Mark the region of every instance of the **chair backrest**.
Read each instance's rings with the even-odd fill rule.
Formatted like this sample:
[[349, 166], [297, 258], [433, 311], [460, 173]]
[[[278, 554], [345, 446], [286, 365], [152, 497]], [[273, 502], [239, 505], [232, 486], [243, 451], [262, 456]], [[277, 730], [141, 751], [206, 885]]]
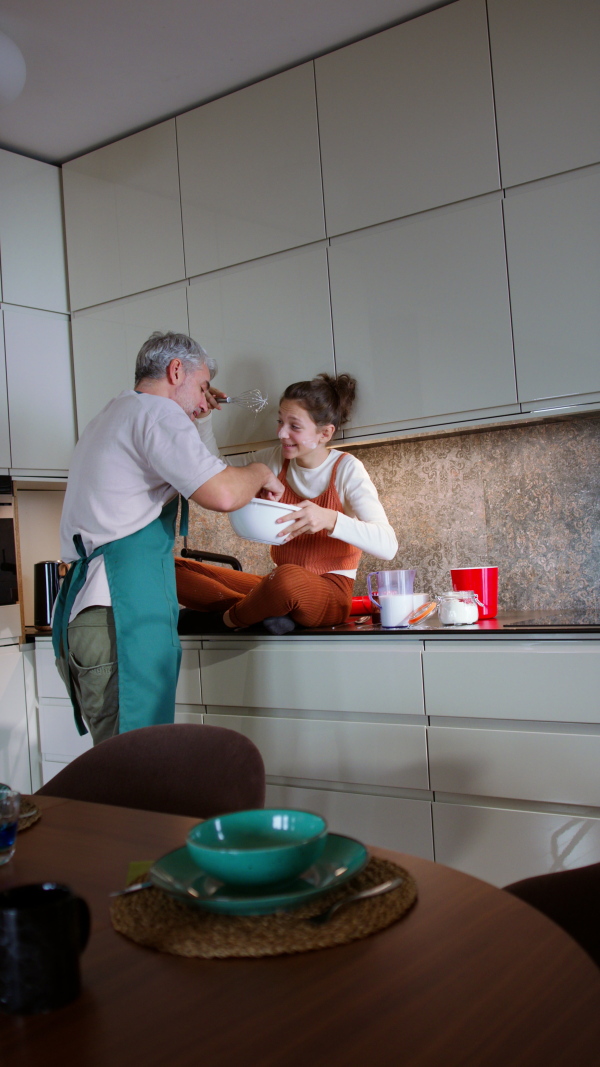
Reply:
[[41, 794], [201, 818], [233, 811], [264, 806], [265, 788], [264, 764], [259, 750], [250, 739], [233, 730], [206, 725], [170, 724], [149, 726], [124, 733], [104, 741], [75, 759], [37, 792]]
[[504, 887], [506, 891], [536, 908], [560, 926], [576, 940], [600, 967], [600, 922], [598, 915], [600, 896], [600, 862], [583, 867], [532, 877]]

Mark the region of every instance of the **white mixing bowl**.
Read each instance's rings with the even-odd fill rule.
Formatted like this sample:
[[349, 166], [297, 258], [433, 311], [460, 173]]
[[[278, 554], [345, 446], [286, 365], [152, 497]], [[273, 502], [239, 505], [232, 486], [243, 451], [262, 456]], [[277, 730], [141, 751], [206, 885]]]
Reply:
[[284, 538], [276, 536], [289, 526], [292, 520], [287, 523], [276, 524], [276, 520], [282, 516], [294, 511], [300, 510], [297, 506], [258, 498], [253, 498], [248, 504], [241, 508], [229, 513], [229, 520], [236, 534], [250, 541], [274, 545], [282, 545]]

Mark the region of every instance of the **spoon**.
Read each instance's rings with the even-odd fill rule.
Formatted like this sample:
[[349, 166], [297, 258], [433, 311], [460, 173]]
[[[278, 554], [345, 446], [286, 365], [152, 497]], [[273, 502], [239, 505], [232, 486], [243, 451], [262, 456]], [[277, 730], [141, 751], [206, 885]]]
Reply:
[[373, 887], [358, 892], [350, 896], [336, 902], [324, 911], [314, 916], [309, 917], [308, 921], [314, 924], [322, 924], [328, 921], [340, 908], [359, 900], [371, 898], [385, 894], [399, 887], [404, 881], [404, 877], [398, 877]]

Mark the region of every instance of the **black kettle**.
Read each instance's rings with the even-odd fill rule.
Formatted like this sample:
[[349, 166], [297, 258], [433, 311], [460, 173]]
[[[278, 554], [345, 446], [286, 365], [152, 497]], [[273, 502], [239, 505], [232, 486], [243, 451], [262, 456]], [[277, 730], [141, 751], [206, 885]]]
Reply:
[[67, 565], [60, 561], [44, 561], [34, 564], [34, 627], [50, 627], [53, 605], [59, 591], [60, 583], [67, 571]]

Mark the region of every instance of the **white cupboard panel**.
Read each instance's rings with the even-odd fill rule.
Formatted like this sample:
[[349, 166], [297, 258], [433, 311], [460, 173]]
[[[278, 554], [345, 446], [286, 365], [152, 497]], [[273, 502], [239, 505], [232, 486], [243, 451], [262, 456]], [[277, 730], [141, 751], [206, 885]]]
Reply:
[[499, 182], [485, 0], [463, 0], [324, 56], [315, 61], [327, 231], [330, 236], [499, 189]]
[[600, 168], [594, 168], [509, 191], [505, 203], [507, 257], [513, 321], [518, 394], [520, 402], [572, 395], [600, 391], [600, 361], [597, 354], [600, 326]]
[[[329, 251], [336, 366], [357, 376], [362, 385], [349, 427], [372, 426], [445, 413], [460, 412], [515, 403], [516, 397], [501, 204], [499, 199], [486, 199], [421, 215], [334, 240]], [[370, 369], [365, 383], [365, 367]]]
[[76, 438], [71, 361], [70, 328], [68, 318], [56, 315], [5, 307], [4, 320], [12, 467], [40, 470], [68, 470]]
[[12, 152], [0, 150], [0, 235], [2, 286], [3, 298], [6, 302], [54, 311], [68, 312], [68, 307], [61, 190], [61, 173], [59, 168]]
[[73, 709], [69, 701], [59, 702], [52, 702], [48, 700], [40, 700], [38, 715], [39, 719], [40, 745], [43, 760], [58, 761], [62, 763], [66, 763], [93, 747], [92, 739], [89, 733], [80, 735], [75, 724]]
[[29, 744], [23, 658], [19, 648], [0, 648], [0, 780], [25, 793], [30, 793], [32, 788], [29, 753]]
[[483, 646], [461, 641], [449, 643], [427, 642], [423, 662], [426, 710], [428, 715], [585, 723], [600, 723], [600, 646], [595, 642], [554, 641], [550, 642], [515, 641]]
[[263, 717], [212, 714], [212, 710], [204, 719], [205, 724], [224, 726], [235, 730], [252, 739], [261, 752], [267, 775], [405, 788], [429, 789], [425, 730], [424, 726]]
[[222, 446], [267, 441], [276, 438], [276, 420], [279, 397], [288, 384], [324, 371], [334, 373], [334, 364], [326, 251], [323, 244], [271, 257], [202, 277], [191, 284], [188, 291], [190, 332], [220, 364], [218, 387], [235, 395], [249, 388], [257, 388], [270, 398], [268, 406], [256, 415], [234, 404], [221, 411], [213, 421], [218, 444]]
[[87, 424], [109, 401], [123, 390], [133, 388], [136, 357], [143, 342], [156, 330], [188, 333], [188, 323], [185, 287], [181, 286], [149, 293], [74, 316], [72, 324], [76, 400], [79, 434]]
[[431, 726], [428, 731], [431, 789], [441, 792], [600, 807], [600, 734], [570, 734], [539, 731], [479, 729]]
[[600, 820], [556, 813], [534, 812], [479, 806], [436, 803], [432, 807], [435, 850], [435, 860], [501, 887], [525, 878], [600, 862]]
[[219, 646], [207, 641], [200, 655], [204, 704], [234, 707], [279, 708], [358, 713], [371, 712], [391, 714], [423, 714], [423, 702], [420, 649], [416, 647], [400, 649], [396, 646], [376, 647], [373, 642], [359, 646], [354, 642], [329, 646], [322, 641], [283, 646], [279, 644]]
[[0, 311], [0, 467], [6, 468], [10, 468], [11, 464], [10, 443], [8, 412], [8, 405], [6, 375], [4, 331], [4, 319], [3, 312]]
[[202, 703], [198, 650], [183, 650], [180, 671], [176, 691], [176, 704], [182, 704], [197, 705]]
[[325, 818], [331, 832], [344, 834], [355, 838], [368, 845], [395, 850], [433, 860], [431, 809], [430, 802], [336, 791], [267, 784], [265, 807], [288, 807], [315, 812]]
[[66, 233], [71, 307], [82, 308], [174, 282], [185, 277], [183, 253], [175, 123], [173, 119], [113, 143], [65, 164], [63, 170]]
[[596, 0], [488, 0], [491, 46], [502, 182], [509, 186], [596, 162], [600, 159], [600, 127], [598, 123], [600, 108], [600, 6]]
[[310, 62], [250, 86], [180, 116], [177, 125], [186, 270], [188, 277], [325, 238], [313, 66]]
[[37, 648], [35, 654], [35, 663], [38, 698], [70, 699], [65, 685], [57, 670], [55, 663], [55, 657], [52, 648]]

